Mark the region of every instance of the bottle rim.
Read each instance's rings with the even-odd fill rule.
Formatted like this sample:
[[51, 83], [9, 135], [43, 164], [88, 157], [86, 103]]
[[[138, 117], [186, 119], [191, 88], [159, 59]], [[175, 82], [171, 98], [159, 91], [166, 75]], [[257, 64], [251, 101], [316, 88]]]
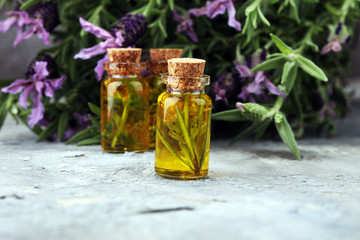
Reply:
[[202, 77], [187, 77], [169, 76], [169, 74], [167, 73], [163, 74], [161, 74], [162, 82], [166, 84], [168, 84], [170, 80], [170, 82], [187, 81], [200, 83], [204, 86], [206, 86], [210, 85], [210, 76], [205, 74], [204, 73]]

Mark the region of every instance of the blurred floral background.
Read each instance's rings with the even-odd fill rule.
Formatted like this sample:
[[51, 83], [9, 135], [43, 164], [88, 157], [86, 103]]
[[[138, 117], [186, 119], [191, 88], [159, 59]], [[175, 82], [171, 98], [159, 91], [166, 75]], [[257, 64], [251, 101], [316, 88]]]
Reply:
[[[184, 47], [184, 56], [207, 59], [206, 73], [212, 76], [212, 84], [207, 90], [214, 102], [214, 120], [213, 136], [236, 139], [245, 136], [281, 138], [294, 154], [299, 155], [294, 137], [303, 137], [307, 128], [316, 128], [319, 134], [324, 133], [327, 137], [337, 134], [334, 120], [345, 116], [350, 109], [351, 92], [344, 90], [350, 79], [359, 76], [360, 70], [354, 66], [359, 62], [358, 33], [359, 1], [349, 0], [333, 0], [329, 1], [305, 0], [266, 1], [258, 0], [237, 1], [227, 0], [201, 1], [146, 0], [113, 2], [106, 0], [86, 1], [82, 0], [62, 1], [8, 1], [2, 0], [0, 29], [1, 33], [0, 58], [2, 97], [2, 116], [5, 111], [18, 121], [28, 125], [39, 136], [38, 141], [46, 139], [67, 141], [80, 131], [92, 129], [71, 142], [88, 140], [82, 144], [96, 144], [98, 139], [96, 108], [99, 104], [98, 80], [102, 77], [101, 63], [107, 60], [103, 50], [109, 47], [141, 47], [145, 50], [157, 47]], [[5, 88], [18, 79], [22, 79], [21, 85]], [[8, 11], [26, 12], [26, 16]], [[33, 90], [38, 88], [37, 81], [43, 85], [40, 90]], [[30, 95], [24, 94], [27, 88]]]

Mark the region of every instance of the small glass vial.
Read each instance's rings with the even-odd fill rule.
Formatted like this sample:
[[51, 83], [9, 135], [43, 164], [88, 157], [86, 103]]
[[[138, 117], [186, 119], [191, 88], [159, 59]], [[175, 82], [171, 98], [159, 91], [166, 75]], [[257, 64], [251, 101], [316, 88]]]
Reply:
[[210, 83], [210, 77], [203, 74], [205, 64], [205, 60], [190, 58], [176, 58], [168, 61], [168, 65], [169, 75], [163, 75], [163, 82], [167, 84], [166, 91], [159, 96], [157, 108], [156, 140], [155, 157], [155, 170], [158, 175], [166, 178], [182, 180], [190, 180], [203, 178], [208, 174], [209, 154], [210, 149], [211, 115], [212, 103], [210, 97], [204, 93], [204, 87]]
[[101, 144], [104, 151], [112, 153], [124, 153], [125, 151], [142, 152], [147, 151], [149, 147], [149, 102], [148, 93], [149, 89], [147, 81], [140, 76], [140, 72], [144, 68], [140, 63], [141, 49], [133, 48], [112, 48], [107, 50], [109, 58], [109, 63], [104, 63], [104, 68], [107, 72], [107, 78], [101, 82]]
[[150, 148], [153, 149], [155, 148], [156, 125], [157, 111], [157, 102], [158, 98], [161, 93], [165, 92], [166, 85], [162, 84], [162, 80], [161, 75], [167, 73], [168, 69], [168, 60], [174, 58], [181, 58], [183, 49], [149, 49], [151, 61], [148, 62], [148, 68], [150, 72], [149, 76], [147, 77], [149, 85], [149, 97], [150, 119]]

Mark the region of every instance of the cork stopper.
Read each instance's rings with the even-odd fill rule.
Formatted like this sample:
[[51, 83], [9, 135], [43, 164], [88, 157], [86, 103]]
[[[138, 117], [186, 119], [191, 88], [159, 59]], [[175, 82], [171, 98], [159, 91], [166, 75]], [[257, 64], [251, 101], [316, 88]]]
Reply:
[[167, 61], [170, 59], [176, 58], [180, 58], [182, 55], [183, 49], [163, 49], [157, 48], [159, 49], [150, 49], [150, 56], [152, 61], [155, 62], [162, 62]]
[[204, 78], [204, 70], [206, 61], [202, 59], [190, 58], [175, 58], [168, 61], [168, 70], [169, 74], [166, 80], [166, 82], [170, 88], [175, 89], [182, 91], [194, 91], [201, 90], [204, 86], [208, 84], [209, 80], [209, 77]]
[[108, 73], [110, 75], [118, 75], [123, 76], [136, 75], [140, 74], [141, 70], [144, 68], [140, 61], [142, 49], [138, 48], [109, 48], [107, 50], [109, 61], [109, 63], [104, 63], [104, 68]]
[[168, 68], [169, 76], [183, 77], [187, 78], [196, 77], [202, 77], [203, 75], [206, 61], [201, 59], [191, 58], [176, 58], [168, 60]]
[[107, 51], [110, 63], [118, 63], [122, 62], [131, 63], [139, 63], [140, 61], [142, 49], [138, 48], [108, 48]]
[[168, 62], [166, 62], [170, 59], [176, 58], [180, 58], [182, 55], [182, 49], [150, 49], [150, 54], [151, 60], [148, 65], [149, 70], [154, 73], [156, 74], [161, 73], [167, 73], [168, 69]]

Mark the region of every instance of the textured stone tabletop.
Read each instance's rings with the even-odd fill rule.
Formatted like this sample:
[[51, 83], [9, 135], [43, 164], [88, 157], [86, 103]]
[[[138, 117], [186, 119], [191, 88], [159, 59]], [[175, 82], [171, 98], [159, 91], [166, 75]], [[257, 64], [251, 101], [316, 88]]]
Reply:
[[8, 119], [0, 134], [0, 239], [8, 240], [17, 239], [174, 239], [342, 239], [360, 239], [360, 107], [357, 101], [350, 116], [339, 124], [340, 135], [335, 139], [315, 138], [300, 140], [299, 145], [303, 160], [296, 161], [281, 142], [263, 141], [253, 144], [244, 140], [230, 147], [227, 142], [212, 142], [210, 157], [210, 171], [207, 179], [195, 181], [176, 181], [160, 178], [154, 172], [154, 152], [139, 154], [129, 153], [118, 155], [103, 153], [99, 146], [79, 147], [47, 142], [34, 143], [35, 136], [23, 126], [17, 126]]

